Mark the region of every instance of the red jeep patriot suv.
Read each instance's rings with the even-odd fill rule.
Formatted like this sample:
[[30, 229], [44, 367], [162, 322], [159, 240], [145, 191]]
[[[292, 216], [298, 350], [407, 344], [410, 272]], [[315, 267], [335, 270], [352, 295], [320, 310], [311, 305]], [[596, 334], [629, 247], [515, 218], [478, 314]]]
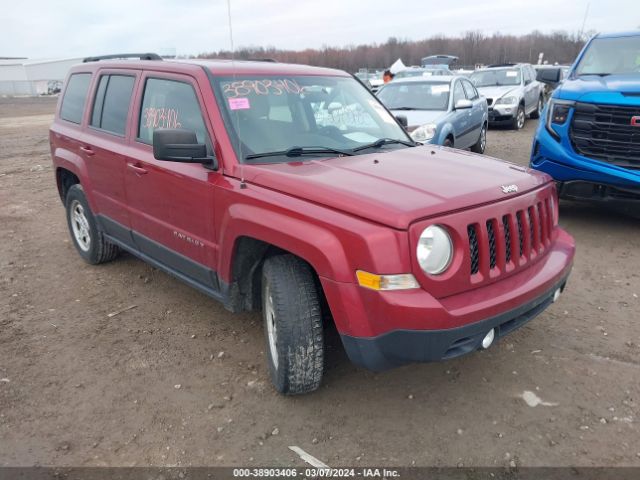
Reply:
[[558, 298], [566, 283], [574, 255], [574, 240], [559, 227], [555, 186], [550, 177], [509, 163], [466, 152], [414, 143], [399, 123], [363, 85], [343, 71], [269, 62], [163, 60], [151, 53], [120, 61], [123, 55], [87, 59], [69, 72], [49, 135], [58, 189], [66, 210], [71, 237], [80, 255], [91, 264], [111, 261], [124, 249], [220, 301], [231, 311], [263, 310], [267, 362], [275, 389], [288, 395], [309, 392], [320, 386], [324, 362], [324, 324], [333, 321], [352, 362], [376, 370], [408, 363], [448, 359], [483, 348], [527, 322]]

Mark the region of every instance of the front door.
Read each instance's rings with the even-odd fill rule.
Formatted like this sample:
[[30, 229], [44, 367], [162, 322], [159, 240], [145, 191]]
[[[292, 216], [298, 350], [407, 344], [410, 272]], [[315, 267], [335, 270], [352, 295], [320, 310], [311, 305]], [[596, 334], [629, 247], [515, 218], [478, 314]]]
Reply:
[[125, 166], [125, 186], [130, 212], [132, 232], [136, 248], [145, 255], [196, 284], [212, 290], [218, 290], [217, 277], [214, 272], [216, 257], [216, 250], [214, 224], [214, 182], [220, 173], [209, 170], [200, 164], [193, 164], [155, 160], [152, 149], [153, 131], [158, 128], [179, 128], [195, 131], [199, 142], [207, 144], [210, 151], [212, 146], [212, 134], [197, 84], [191, 77], [169, 74], [145, 73], [142, 78], [137, 101], [137, 121], [135, 137], [128, 154]]

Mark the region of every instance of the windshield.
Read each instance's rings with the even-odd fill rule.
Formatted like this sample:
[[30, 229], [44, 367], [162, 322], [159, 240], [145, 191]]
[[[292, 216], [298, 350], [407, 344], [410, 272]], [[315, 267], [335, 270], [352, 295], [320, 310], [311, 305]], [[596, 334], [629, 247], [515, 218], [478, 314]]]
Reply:
[[519, 69], [495, 69], [493, 70], [476, 71], [469, 77], [470, 79], [476, 87], [503, 86], [513, 86], [521, 84], [521, 75]]
[[[412, 142], [408, 136], [393, 117], [384, 108], [360, 83], [350, 77], [306, 76], [269, 76], [251, 77], [243, 76], [235, 78], [217, 78], [215, 82], [218, 104], [223, 114], [226, 126], [239, 159], [243, 160], [266, 153], [290, 150], [294, 147], [322, 149], [326, 152], [317, 155], [337, 156], [328, 149], [349, 151], [382, 139]], [[275, 155], [267, 161], [287, 162], [292, 160], [284, 155]], [[389, 148], [404, 148], [402, 144], [389, 142]], [[357, 153], [370, 153], [363, 150]]]
[[378, 97], [388, 109], [392, 110], [405, 109], [446, 111], [448, 109], [450, 86], [449, 82], [414, 82], [398, 83], [390, 82], [378, 93]]
[[576, 75], [585, 75], [594, 74], [598, 75], [619, 74], [640, 74], [640, 36], [632, 37], [604, 38], [595, 38], [589, 45], [576, 68]]

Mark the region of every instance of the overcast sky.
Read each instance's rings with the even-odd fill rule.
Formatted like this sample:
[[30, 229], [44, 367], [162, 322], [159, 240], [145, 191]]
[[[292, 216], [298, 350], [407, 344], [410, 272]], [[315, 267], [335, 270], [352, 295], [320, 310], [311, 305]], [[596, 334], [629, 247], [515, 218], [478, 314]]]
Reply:
[[[640, 28], [640, 2], [636, 0], [471, 0], [442, 1], [422, 0], [299, 0], [230, 0], [233, 32], [235, 46], [270, 46], [293, 49], [326, 45], [339, 46], [385, 41], [390, 36], [409, 39], [421, 39], [436, 34], [454, 35], [469, 30], [521, 34], [536, 29], [546, 32], [554, 30], [577, 31], [581, 29], [586, 7], [590, 4], [585, 30], [614, 31]], [[0, 12], [0, 56], [26, 56], [32, 58], [71, 57], [110, 53], [153, 51], [161, 53], [194, 54], [230, 48], [227, 0], [113, 0], [103, 1], [81, 0], [4, 0]]]

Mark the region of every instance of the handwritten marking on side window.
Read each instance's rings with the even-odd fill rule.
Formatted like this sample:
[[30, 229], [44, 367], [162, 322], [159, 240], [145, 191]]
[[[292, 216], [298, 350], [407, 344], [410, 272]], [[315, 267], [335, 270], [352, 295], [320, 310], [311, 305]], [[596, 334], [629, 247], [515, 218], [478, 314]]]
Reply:
[[145, 128], [170, 128], [174, 129], [181, 128], [181, 123], [178, 119], [178, 111], [173, 108], [168, 108], [160, 107], [162, 108], [148, 107], [143, 110], [142, 126]]

